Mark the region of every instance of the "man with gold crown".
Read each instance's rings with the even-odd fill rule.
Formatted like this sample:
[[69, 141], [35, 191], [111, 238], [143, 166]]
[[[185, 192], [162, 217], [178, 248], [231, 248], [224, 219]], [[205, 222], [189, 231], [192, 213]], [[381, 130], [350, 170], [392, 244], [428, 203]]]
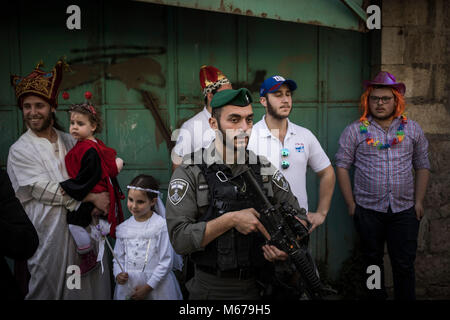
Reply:
[[[65, 62], [60, 59], [50, 73], [43, 71], [40, 63], [27, 77], [12, 76], [11, 79], [27, 130], [10, 148], [7, 163], [7, 170], [16, 194], [37, 231], [39, 238], [39, 246], [36, 253], [26, 262], [30, 277], [26, 291], [26, 299], [111, 299], [109, 272], [102, 274], [99, 268], [80, 278], [80, 286], [76, 286], [76, 279], [73, 286], [69, 284], [73, 272], [69, 266], [80, 264], [74, 243], [69, 234], [66, 219], [67, 210], [73, 210], [79, 207], [81, 203], [63, 193], [59, 183], [70, 178], [66, 170], [64, 158], [67, 153], [74, 145], [75, 141], [70, 135], [55, 128], [56, 118], [57, 98]], [[102, 211], [107, 210], [109, 203], [108, 193], [101, 194], [89, 194], [82, 202], [91, 202]]]
[[215, 137], [214, 130], [210, 129], [209, 120], [212, 110], [210, 103], [215, 93], [227, 89], [233, 89], [229, 80], [219, 69], [212, 66], [207, 66], [205, 65], [201, 67], [199, 75], [200, 83], [204, 99], [204, 109], [185, 122], [181, 126], [179, 135], [175, 146], [172, 153], [173, 171], [181, 163], [183, 156], [187, 155], [201, 148], [207, 148]]
[[[339, 140], [339, 149], [335, 157], [339, 185], [348, 207], [349, 215], [353, 217], [356, 228], [360, 235], [364, 267], [363, 273], [368, 277], [367, 271], [369, 266], [379, 267], [381, 277], [379, 287], [368, 287], [365, 278], [363, 283], [367, 290], [368, 298], [377, 299], [387, 299], [384, 283], [384, 271], [383, 267], [384, 247], [386, 242], [392, 267], [395, 299], [408, 300], [415, 300], [415, 274], [414, 263], [416, 255], [419, 224], [424, 214], [423, 203], [429, 178], [430, 163], [428, 157], [428, 142], [420, 126], [415, 121], [405, 118], [405, 84], [397, 82], [393, 74], [382, 71], [373, 80], [364, 82], [364, 92], [361, 97], [362, 116], [344, 130]], [[353, 191], [348, 171], [352, 165], [355, 169]], [[411, 172], [415, 171], [415, 179]]]

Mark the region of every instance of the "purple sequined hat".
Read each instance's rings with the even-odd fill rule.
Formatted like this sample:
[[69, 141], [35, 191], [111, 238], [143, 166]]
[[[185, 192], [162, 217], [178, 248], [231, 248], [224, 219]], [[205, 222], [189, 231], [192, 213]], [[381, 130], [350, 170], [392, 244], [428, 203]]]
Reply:
[[389, 72], [381, 71], [376, 76], [373, 80], [369, 81], [370, 80], [365, 80], [363, 81], [364, 91], [365, 89], [366, 91], [367, 87], [376, 85], [379, 86], [387, 86], [396, 88], [403, 96], [405, 94], [406, 88], [405, 84], [400, 82], [396, 82], [396, 78], [391, 74]]

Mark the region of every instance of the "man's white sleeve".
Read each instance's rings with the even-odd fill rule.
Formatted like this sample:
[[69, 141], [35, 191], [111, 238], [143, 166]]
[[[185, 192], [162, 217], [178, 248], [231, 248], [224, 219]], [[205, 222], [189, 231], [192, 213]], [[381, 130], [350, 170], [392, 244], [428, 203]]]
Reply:
[[312, 132], [310, 132], [309, 143], [310, 150], [309, 151], [308, 164], [314, 172], [318, 172], [321, 171], [331, 165], [331, 163], [328, 157], [317, 139]]
[[185, 122], [180, 129], [177, 129], [178, 133], [179, 133], [175, 147], [173, 148], [173, 152], [179, 156], [181, 157], [194, 151], [192, 150], [193, 140], [193, 134], [189, 127]]
[[58, 182], [44, 181], [34, 183], [30, 186], [31, 190], [31, 194], [34, 199], [47, 205], [61, 205], [65, 207], [68, 211], [74, 211], [78, 209], [81, 204], [81, 202], [74, 199], [67, 195], [63, 195], [62, 190]]

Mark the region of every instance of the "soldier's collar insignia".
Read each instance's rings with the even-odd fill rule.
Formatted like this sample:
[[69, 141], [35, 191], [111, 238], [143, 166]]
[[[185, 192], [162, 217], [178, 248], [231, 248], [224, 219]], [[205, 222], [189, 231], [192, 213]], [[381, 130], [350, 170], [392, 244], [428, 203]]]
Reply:
[[286, 179], [282, 173], [278, 170], [273, 174], [272, 178], [272, 182], [278, 187], [283, 190], [287, 192], [289, 192], [289, 185]]

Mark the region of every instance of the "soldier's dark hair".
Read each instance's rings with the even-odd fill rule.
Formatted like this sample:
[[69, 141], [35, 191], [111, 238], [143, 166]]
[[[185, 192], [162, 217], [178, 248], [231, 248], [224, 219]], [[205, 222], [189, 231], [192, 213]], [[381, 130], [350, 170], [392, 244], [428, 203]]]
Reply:
[[[153, 176], [149, 175], [142, 174], [137, 176], [129, 183], [129, 186], [139, 187], [145, 189], [150, 189], [158, 191], [160, 186], [159, 183]], [[153, 192], [146, 192], [148, 198], [151, 200], [159, 196], [158, 195], [158, 194]]]
[[219, 122], [222, 110], [222, 108], [215, 108], [213, 109], [212, 110], [212, 117], [216, 119]]

